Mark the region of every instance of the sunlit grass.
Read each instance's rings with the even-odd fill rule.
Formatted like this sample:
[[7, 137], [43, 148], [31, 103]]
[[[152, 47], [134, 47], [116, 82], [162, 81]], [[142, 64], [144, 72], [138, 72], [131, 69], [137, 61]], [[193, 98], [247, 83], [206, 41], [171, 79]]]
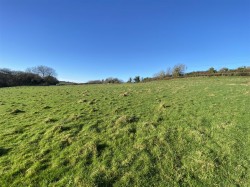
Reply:
[[137, 84], [106, 85], [65, 86], [0, 88], [0, 186], [249, 186], [249, 164], [250, 146], [249, 142], [250, 112], [250, 78], [220, 77], [218, 78], [192, 78]]

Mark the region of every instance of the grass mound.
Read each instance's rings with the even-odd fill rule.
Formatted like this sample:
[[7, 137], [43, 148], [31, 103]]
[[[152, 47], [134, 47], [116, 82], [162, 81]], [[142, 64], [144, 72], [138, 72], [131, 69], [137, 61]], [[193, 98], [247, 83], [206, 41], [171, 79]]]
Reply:
[[138, 118], [135, 116], [130, 116], [124, 115], [120, 117], [116, 120], [115, 124], [118, 125], [122, 125], [120, 126], [125, 125], [129, 123], [132, 123], [138, 121]]

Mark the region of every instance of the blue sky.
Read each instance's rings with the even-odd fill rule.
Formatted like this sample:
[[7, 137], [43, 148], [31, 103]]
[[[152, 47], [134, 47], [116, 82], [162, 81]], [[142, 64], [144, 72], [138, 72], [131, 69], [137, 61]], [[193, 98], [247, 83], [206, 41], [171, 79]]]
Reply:
[[0, 0], [0, 68], [4, 67], [16, 70], [24, 70], [29, 67], [40, 65], [48, 65], [57, 71], [59, 79], [80, 82], [96, 79], [102, 79], [108, 77], [118, 77], [126, 81], [130, 76], [139, 75], [143, 77], [151, 76], [161, 70], [165, 70], [179, 63], [183, 63], [188, 67], [187, 71], [200, 70], [205, 70], [212, 66], [217, 69], [223, 67], [235, 68], [243, 65], [250, 66], [250, 0], [244, 0], [114, 0]]

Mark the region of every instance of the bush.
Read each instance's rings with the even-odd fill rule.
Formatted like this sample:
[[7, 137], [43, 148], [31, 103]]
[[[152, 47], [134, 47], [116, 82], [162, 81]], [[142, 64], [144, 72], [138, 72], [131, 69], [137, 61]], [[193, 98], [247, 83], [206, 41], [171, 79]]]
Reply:
[[55, 77], [51, 76], [46, 76], [48, 77], [44, 77], [43, 81], [44, 79], [44, 84], [47, 85], [55, 85], [59, 83], [59, 82]]

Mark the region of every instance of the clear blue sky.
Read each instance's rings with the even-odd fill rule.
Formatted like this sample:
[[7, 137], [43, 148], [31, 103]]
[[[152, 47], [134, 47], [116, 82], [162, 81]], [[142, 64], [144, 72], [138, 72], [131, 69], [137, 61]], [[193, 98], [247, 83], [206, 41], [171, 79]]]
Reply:
[[144, 77], [151, 76], [155, 73], [179, 63], [187, 64], [188, 71], [199, 70], [205, 70], [212, 66], [217, 69], [225, 66], [231, 68], [250, 65], [250, 0], [119, 0], [0, 0], [0, 68], [6, 67], [15, 70], [21, 70], [38, 65], [46, 65], [56, 69], [59, 79], [82, 82], [94, 79], [100, 79], [112, 76], [126, 80], [131, 76], [139, 75]]

